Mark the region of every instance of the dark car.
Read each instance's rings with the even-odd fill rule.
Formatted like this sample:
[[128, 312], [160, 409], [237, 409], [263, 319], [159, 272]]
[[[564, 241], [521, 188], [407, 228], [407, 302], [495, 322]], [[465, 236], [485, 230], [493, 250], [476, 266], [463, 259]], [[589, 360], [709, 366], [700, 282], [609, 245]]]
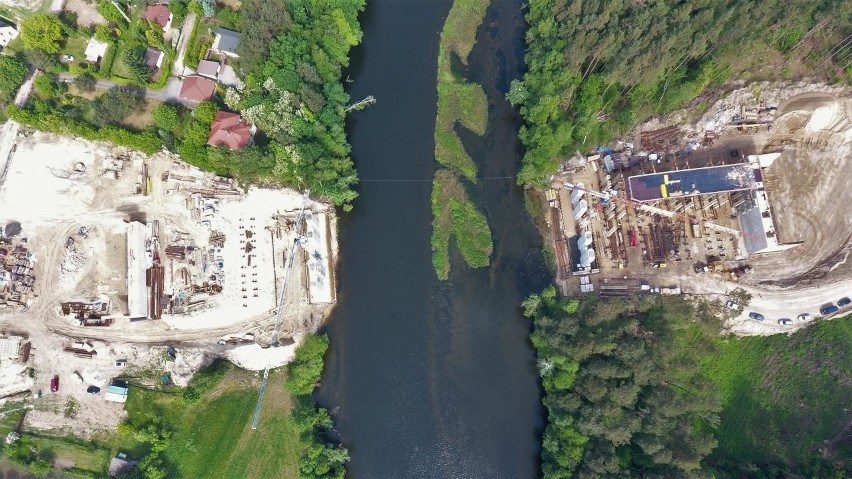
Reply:
[[87, 393], [94, 394], [99, 394], [100, 390], [100, 388], [96, 386], [89, 386], [87, 389]]
[[848, 297], [844, 297], [837, 301], [837, 303], [838, 307], [843, 308], [851, 304], [852, 304], [852, 300]]
[[58, 375], [51, 380], [50, 385], [51, 392], [57, 392], [59, 388], [59, 379]]
[[765, 316], [761, 314], [754, 312], [750, 312], [749, 314], [749, 318], [759, 321], [761, 321], [765, 320]]
[[839, 310], [838, 306], [831, 304], [823, 306], [820, 310], [820, 312], [823, 316], [827, 316], [835, 313], [839, 311]]

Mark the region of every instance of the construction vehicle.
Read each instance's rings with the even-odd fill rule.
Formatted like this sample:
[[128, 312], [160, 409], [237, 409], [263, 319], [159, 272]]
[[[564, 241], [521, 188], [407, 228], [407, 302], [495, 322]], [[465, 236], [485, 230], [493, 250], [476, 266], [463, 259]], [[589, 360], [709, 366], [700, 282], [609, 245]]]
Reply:
[[599, 198], [605, 203], [612, 201], [632, 206], [638, 210], [646, 212], [654, 215], [677, 219], [695, 224], [700, 224], [707, 228], [718, 230], [738, 237], [741, 233], [734, 229], [726, 227], [684, 214], [666, 210], [645, 204], [633, 199], [618, 196], [615, 192], [602, 192], [590, 189], [578, 184], [565, 182], [562, 186], [570, 190], [578, 190]]
[[[305, 217], [305, 210], [309, 197], [310, 190], [305, 190], [302, 203], [294, 229], [294, 240], [285, 266], [285, 270], [282, 279], [281, 291], [277, 306], [275, 325], [272, 334], [271, 343], [270, 347], [274, 348], [278, 346], [278, 336], [286, 300], [287, 281], [295, 261], [296, 255], [302, 245], [303, 239], [300, 233]], [[262, 402], [268, 380], [269, 367], [265, 368], [258, 399], [252, 422], [252, 429], [257, 430]]]

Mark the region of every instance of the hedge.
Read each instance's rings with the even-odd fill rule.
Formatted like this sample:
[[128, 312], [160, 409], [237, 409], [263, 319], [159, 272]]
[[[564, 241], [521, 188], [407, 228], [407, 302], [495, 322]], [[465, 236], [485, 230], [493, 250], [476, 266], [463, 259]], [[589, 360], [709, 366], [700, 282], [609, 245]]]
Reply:
[[77, 122], [64, 117], [54, 112], [46, 113], [38, 113], [20, 108], [13, 105], [7, 108], [7, 112], [10, 118], [37, 129], [63, 135], [75, 136], [94, 141], [103, 141], [130, 148], [148, 154], [152, 154], [161, 150], [162, 142], [156, 134], [149, 132], [135, 133], [119, 127], [109, 126], [98, 128], [87, 123]]
[[116, 54], [117, 49], [116, 45], [112, 44], [108, 47], [104, 56], [101, 60], [100, 66], [98, 71], [101, 76], [105, 78], [109, 77]]

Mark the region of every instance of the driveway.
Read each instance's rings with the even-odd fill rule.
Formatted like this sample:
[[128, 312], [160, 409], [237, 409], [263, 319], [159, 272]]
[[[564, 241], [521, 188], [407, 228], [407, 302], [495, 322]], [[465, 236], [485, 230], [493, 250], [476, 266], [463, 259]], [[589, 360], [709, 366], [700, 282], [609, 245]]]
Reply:
[[[145, 98], [171, 103], [178, 103], [190, 107], [196, 104], [179, 97], [182, 84], [182, 79], [171, 77], [164, 88], [156, 90], [150, 89], [143, 89]], [[106, 90], [118, 86], [128, 86], [108, 80], [98, 79], [94, 87], [100, 90]], [[59, 79], [66, 82], [73, 81], [76, 75], [65, 73], [57, 75]]]
[[174, 75], [181, 77], [184, 76], [184, 59], [189, 39], [191, 36], [195, 25], [196, 13], [189, 13], [186, 18], [181, 29], [181, 32], [177, 49], [177, 54], [174, 62], [172, 71]]

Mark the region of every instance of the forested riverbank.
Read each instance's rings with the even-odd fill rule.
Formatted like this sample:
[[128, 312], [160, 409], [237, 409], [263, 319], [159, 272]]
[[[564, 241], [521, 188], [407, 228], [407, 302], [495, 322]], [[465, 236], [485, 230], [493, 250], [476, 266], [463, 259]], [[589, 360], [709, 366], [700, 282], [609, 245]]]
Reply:
[[849, 442], [842, 438], [850, 416], [841, 407], [852, 399], [850, 350], [852, 346], [852, 317], [817, 323], [788, 336], [729, 338], [718, 335], [721, 324], [713, 311], [714, 305], [705, 301], [647, 296], [630, 300], [597, 298], [561, 299], [552, 285], [539, 295], [531, 295], [524, 303], [525, 314], [533, 319], [534, 329], [531, 339], [538, 352], [537, 364], [545, 392], [544, 403], [548, 410], [548, 425], [543, 435], [542, 467], [545, 479], [598, 477], [628, 474], [637, 477], [757, 477], [840, 477], [852, 467]]

